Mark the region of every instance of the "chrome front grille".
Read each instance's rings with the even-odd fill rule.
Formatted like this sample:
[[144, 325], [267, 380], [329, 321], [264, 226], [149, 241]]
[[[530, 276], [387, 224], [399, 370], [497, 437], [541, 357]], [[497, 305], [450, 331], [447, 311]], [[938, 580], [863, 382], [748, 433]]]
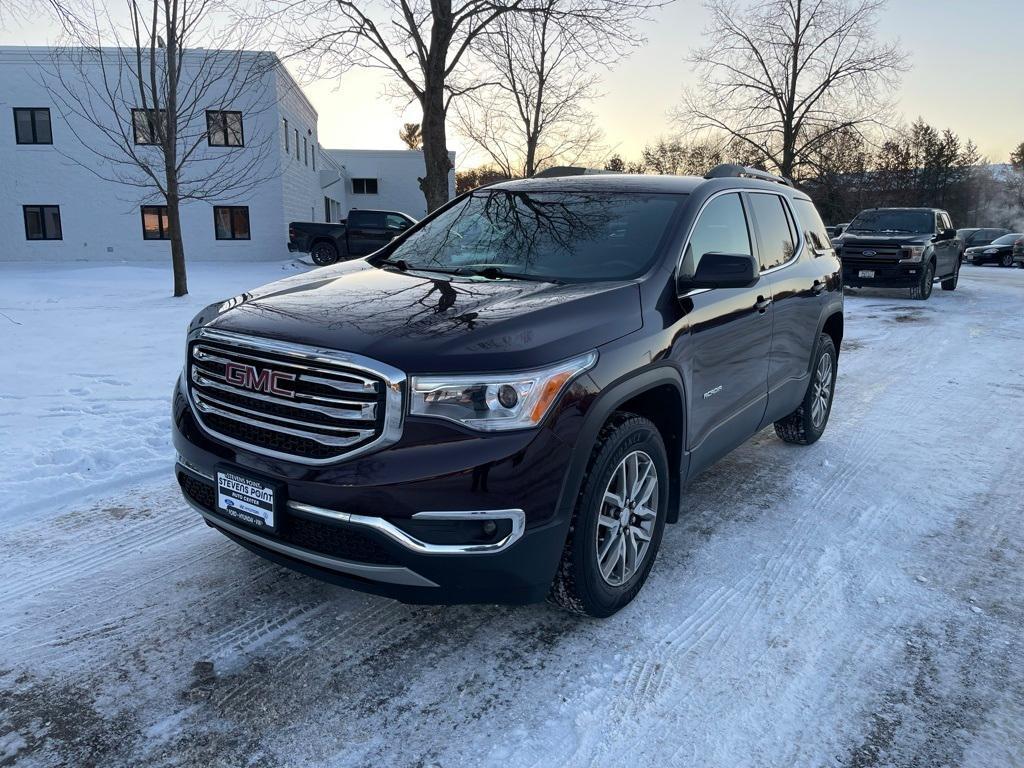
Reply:
[[309, 464], [327, 464], [366, 453], [396, 441], [401, 434], [403, 373], [387, 365], [357, 355], [203, 328], [189, 340], [186, 381], [192, 409], [203, 427], [216, 438], [259, 453]]
[[895, 262], [903, 258], [902, 246], [889, 243], [872, 244], [868, 243], [859, 243], [857, 244], [843, 244], [840, 254], [841, 259], [846, 259], [860, 261], [882, 261]]

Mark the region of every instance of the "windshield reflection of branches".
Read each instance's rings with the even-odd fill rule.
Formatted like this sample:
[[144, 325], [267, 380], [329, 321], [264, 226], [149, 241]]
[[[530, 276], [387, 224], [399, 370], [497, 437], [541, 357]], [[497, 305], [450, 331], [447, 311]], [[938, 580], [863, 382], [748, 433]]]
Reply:
[[631, 220], [636, 218], [649, 199], [641, 196], [625, 199], [621, 196], [599, 193], [541, 194], [499, 189], [473, 195], [464, 204], [440, 217], [394, 252], [390, 258], [405, 260], [410, 267], [457, 268], [461, 266], [502, 265], [511, 271], [547, 275], [586, 276], [595, 271], [603, 273], [612, 249], [625, 249], [615, 255], [617, 261], [627, 261], [625, 272], [630, 272], [637, 260], [646, 261], [648, 255], [631, 253], [627, 241]]

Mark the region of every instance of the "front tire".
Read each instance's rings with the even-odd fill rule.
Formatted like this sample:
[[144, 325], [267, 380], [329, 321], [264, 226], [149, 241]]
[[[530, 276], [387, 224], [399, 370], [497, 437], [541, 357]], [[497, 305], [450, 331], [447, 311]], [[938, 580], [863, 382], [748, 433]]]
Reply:
[[310, 252], [311, 257], [314, 263], [319, 266], [327, 266], [335, 263], [338, 259], [338, 253], [337, 249], [332, 243], [326, 242], [318, 242], [312, 248]]
[[926, 300], [930, 297], [933, 286], [935, 271], [935, 266], [933, 262], [929, 261], [924, 267], [921, 274], [919, 284], [910, 289], [910, 295], [912, 299]]
[[785, 442], [803, 445], [810, 445], [818, 440], [826, 428], [830, 414], [834, 395], [837, 372], [837, 352], [832, 338], [826, 334], [822, 334], [818, 341], [811, 378], [803, 400], [797, 409], [774, 424], [776, 434]]
[[551, 587], [550, 600], [571, 612], [602, 618], [614, 614], [633, 599], [645, 583], [656, 556], [666, 522], [670, 492], [670, 479], [667, 452], [657, 427], [647, 419], [631, 413], [619, 412], [613, 415], [599, 433], [578, 498], [559, 567]]

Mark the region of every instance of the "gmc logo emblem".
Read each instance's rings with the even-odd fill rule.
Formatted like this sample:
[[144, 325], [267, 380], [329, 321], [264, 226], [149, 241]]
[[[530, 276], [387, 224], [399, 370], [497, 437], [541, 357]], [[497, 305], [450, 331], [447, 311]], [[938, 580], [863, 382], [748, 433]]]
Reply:
[[225, 366], [225, 379], [227, 383], [240, 387], [283, 397], [294, 398], [294, 391], [282, 387], [280, 383], [296, 380], [295, 374], [281, 372], [268, 369], [258, 370], [253, 366], [231, 362], [227, 362]]

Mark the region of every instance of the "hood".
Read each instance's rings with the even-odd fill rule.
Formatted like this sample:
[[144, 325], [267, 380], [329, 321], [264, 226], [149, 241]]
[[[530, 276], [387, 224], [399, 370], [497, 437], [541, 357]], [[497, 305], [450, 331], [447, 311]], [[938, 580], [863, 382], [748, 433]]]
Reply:
[[413, 271], [407, 273], [378, 269], [361, 260], [289, 278], [207, 308], [194, 322], [212, 328], [362, 354], [412, 373], [459, 371], [476, 372], [533, 368], [577, 355], [641, 328], [639, 286], [632, 281], [559, 285], [521, 280], [495, 280]]
[[924, 245], [933, 241], [934, 235], [929, 234], [895, 233], [886, 234], [880, 233], [855, 233], [844, 232], [838, 239], [842, 244], [855, 246], [862, 245]]

